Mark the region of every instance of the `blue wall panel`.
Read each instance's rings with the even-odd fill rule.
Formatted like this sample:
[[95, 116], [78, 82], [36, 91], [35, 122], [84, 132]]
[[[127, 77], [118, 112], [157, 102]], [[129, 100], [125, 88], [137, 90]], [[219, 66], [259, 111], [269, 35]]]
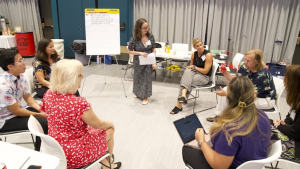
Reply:
[[134, 0], [98, 0], [98, 8], [106, 8], [110, 9], [115, 8], [120, 10], [120, 23], [125, 23], [125, 30], [120, 30], [120, 40], [121, 44], [119, 45], [127, 46], [127, 43], [132, 35], [132, 22], [129, 17], [133, 17], [133, 5], [132, 1]]
[[120, 31], [120, 39], [121, 45], [127, 46], [126, 45], [132, 35], [133, 23], [134, 23], [133, 18], [133, 0], [51, 0], [52, 12], [53, 21], [54, 29], [54, 37], [58, 39], [64, 39], [65, 53], [65, 57], [74, 57], [74, 53], [70, 47], [74, 40], [86, 40], [85, 31], [85, 25], [84, 8], [96, 8], [96, 3], [98, 3], [98, 8], [115, 8], [120, 9], [120, 23], [125, 23], [125, 30]]

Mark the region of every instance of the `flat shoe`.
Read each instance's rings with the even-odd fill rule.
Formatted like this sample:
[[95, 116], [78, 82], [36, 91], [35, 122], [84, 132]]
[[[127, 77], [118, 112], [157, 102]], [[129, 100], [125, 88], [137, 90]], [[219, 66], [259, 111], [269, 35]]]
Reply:
[[136, 98], [137, 98], [137, 94], [136, 96], [133, 92], [133, 97]]
[[[180, 110], [176, 105], [171, 112], [170, 113], [170, 114], [176, 114], [180, 111], [182, 111], [182, 107]], [[174, 113], [172, 113], [172, 112], [173, 112]]]
[[143, 100], [142, 104], [144, 105], [148, 104], [148, 100]]
[[212, 122], [216, 122], [216, 121], [218, 117], [219, 116], [214, 116], [216, 117], [210, 117], [206, 118], [207, 121]]

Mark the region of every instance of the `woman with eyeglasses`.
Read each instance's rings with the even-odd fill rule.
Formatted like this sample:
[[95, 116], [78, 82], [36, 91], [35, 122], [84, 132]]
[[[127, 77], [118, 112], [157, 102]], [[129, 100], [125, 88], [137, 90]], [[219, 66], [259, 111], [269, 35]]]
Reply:
[[300, 163], [300, 96], [299, 92], [300, 86], [300, 65], [291, 65], [286, 68], [284, 78], [284, 85], [287, 93], [286, 100], [287, 103], [291, 108], [289, 112], [284, 121], [282, 120], [270, 120], [273, 128], [278, 128], [272, 131], [273, 135], [272, 135], [271, 139], [276, 139], [274, 140], [280, 139], [282, 144], [282, 151], [281, 158], [293, 161]]
[[146, 20], [142, 18], [141, 18], [136, 21], [133, 31], [133, 35], [134, 35], [130, 40], [128, 46], [128, 53], [134, 55], [133, 62], [134, 67], [133, 88], [133, 96], [136, 97], [143, 99], [142, 105], [143, 104], [144, 105], [148, 104], [148, 99], [152, 94], [152, 72], [157, 68], [157, 64], [147, 65], [140, 65], [139, 56], [148, 57], [146, 56], [150, 53], [155, 53], [155, 41], [154, 36], [150, 33], [150, 29], [148, 24]]
[[121, 167], [121, 162], [114, 163], [113, 149], [114, 145], [114, 124], [110, 121], [104, 121], [98, 118], [94, 112], [89, 102], [83, 97], [76, 97], [74, 94], [80, 87], [83, 77], [82, 73], [83, 67], [82, 63], [76, 60], [68, 60], [64, 59], [56, 63], [52, 71], [50, 83], [50, 89], [45, 94], [40, 106], [40, 110], [46, 113], [47, 115], [49, 130], [48, 134], [56, 140], [58, 141], [65, 153], [67, 160], [67, 168], [80, 168], [100, 158], [104, 154], [109, 150], [110, 156], [102, 161], [103, 169], [109, 169], [111, 164], [111, 169], [117, 169]]
[[182, 152], [184, 162], [194, 168], [208, 169], [215, 168], [236, 168], [245, 162], [252, 160], [257, 160], [267, 158], [267, 150], [270, 144], [270, 137], [271, 133], [270, 124], [268, 117], [263, 111], [256, 108], [254, 101], [255, 100], [253, 83], [247, 77], [241, 76], [235, 77], [229, 82], [227, 90], [227, 97], [228, 105], [224, 111], [220, 115], [216, 122], [212, 126], [209, 131], [213, 147], [212, 149], [205, 140], [204, 132], [202, 128], [197, 129], [195, 133], [195, 139], [198, 143], [199, 150], [184, 145]]

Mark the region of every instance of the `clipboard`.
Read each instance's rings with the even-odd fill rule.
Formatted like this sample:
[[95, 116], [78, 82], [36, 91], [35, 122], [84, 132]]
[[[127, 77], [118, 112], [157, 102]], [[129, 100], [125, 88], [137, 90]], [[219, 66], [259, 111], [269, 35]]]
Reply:
[[[177, 120], [173, 122], [175, 126], [177, 131], [178, 131], [180, 137], [184, 144], [188, 143], [194, 140], [195, 138], [195, 133], [196, 129], [201, 128], [203, 128], [203, 127], [196, 114], [192, 114], [192, 115], [187, 116], [183, 118]], [[204, 129], [203, 129], [205, 134], [206, 133]]]

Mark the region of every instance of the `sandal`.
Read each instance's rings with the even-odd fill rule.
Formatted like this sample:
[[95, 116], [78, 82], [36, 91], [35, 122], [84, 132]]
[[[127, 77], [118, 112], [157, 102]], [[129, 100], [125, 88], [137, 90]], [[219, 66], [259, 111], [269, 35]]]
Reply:
[[110, 163], [114, 163], [114, 154], [112, 154], [112, 162]]
[[179, 98], [178, 99], [179, 103], [182, 103], [187, 104], [187, 99], [183, 96]]
[[[176, 105], [174, 108], [170, 113], [170, 114], [176, 114], [180, 111], [182, 111], [182, 107], [180, 110]], [[173, 112], [174, 113], [172, 113], [172, 112]]]
[[[118, 165], [114, 168], [112, 169], [119, 169], [121, 167], [122, 163], [120, 162], [115, 162], [117, 163], [112, 163]], [[103, 166], [101, 167], [102, 169], [104, 165], [106, 168], [112, 168], [100, 162], [100, 164]]]

